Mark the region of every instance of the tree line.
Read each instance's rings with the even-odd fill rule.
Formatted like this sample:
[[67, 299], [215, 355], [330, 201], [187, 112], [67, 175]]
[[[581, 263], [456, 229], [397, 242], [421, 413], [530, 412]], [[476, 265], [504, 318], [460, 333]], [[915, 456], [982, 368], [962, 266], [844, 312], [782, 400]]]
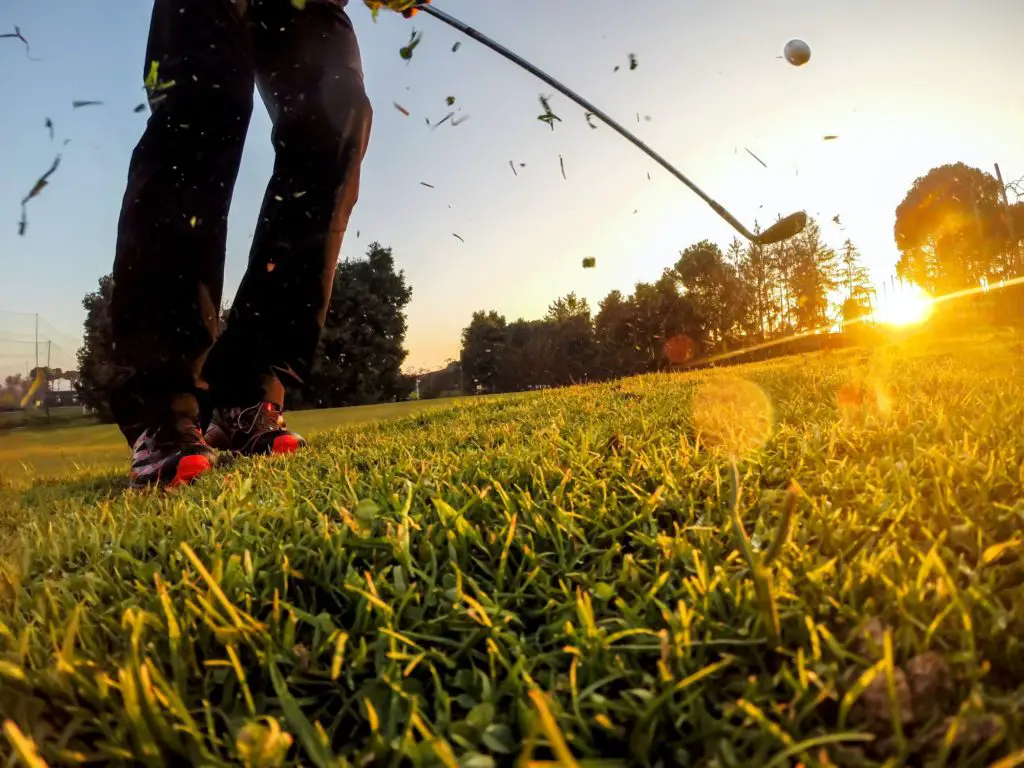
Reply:
[[[725, 250], [705, 239], [690, 246], [653, 282], [639, 282], [629, 296], [613, 289], [593, 312], [586, 301], [571, 293], [554, 301], [542, 319], [509, 321], [497, 311], [477, 311], [462, 333], [460, 358], [463, 388], [471, 392], [503, 392], [613, 378], [667, 369], [704, 357], [823, 329], [841, 330], [871, 314], [876, 295], [860, 253], [849, 238], [837, 251], [823, 242], [819, 224], [812, 219], [802, 234], [785, 242], [765, 247], [733, 240]], [[937, 296], [1000, 283], [1024, 273], [1024, 202], [1009, 203], [1007, 192], [1019, 188], [1014, 184], [1003, 186], [992, 174], [958, 163], [936, 167], [915, 181], [895, 212], [894, 236], [901, 254], [895, 274]], [[984, 300], [992, 318], [1021, 317], [1024, 305], [1018, 291], [1002, 291]]]
[[[594, 310], [573, 292], [554, 300], [543, 318], [509, 320], [494, 310], [476, 311], [462, 333], [459, 361], [427, 376], [403, 373], [406, 308], [413, 294], [402, 271], [396, 269], [391, 249], [372, 242], [362, 259], [340, 261], [315, 368], [305, 385], [288, 393], [290, 408], [317, 408], [393, 401], [419, 395], [511, 391], [576, 383], [669, 369], [716, 353], [733, 351], [814, 331], [845, 327], [870, 315], [876, 295], [859, 251], [849, 239], [837, 250], [824, 242], [819, 224], [812, 219], [803, 233], [785, 242], [763, 247], [734, 240], [724, 250], [706, 239], [691, 245], [653, 282], [638, 282], [629, 294], [613, 289]], [[895, 212], [894, 236], [901, 255], [895, 273], [937, 296], [1024, 275], [1024, 203], [1007, 199], [1019, 186], [1002, 184], [989, 173], [958, 163], [936, 167], [915, 181]], [[111, 341], [109, 307], [112, 278], [107, 274], [83, 301], [87, 314], [76, 387], [83, 403], [107, 418], [109, 393], [120, 375]], [[999, 313], [1024, 312], [1024, 299], [1012, 308], [1005, 300]]]
[[663, 370], [701, 357], [854, 320], [871, 313], [873, 289], [857, 248], [849, 239], [837, 252], [823, 241], [819, 224], [811, 218], [801, 235], [769, 247], [733, 240], [725, 250], [705, 239], [682, 250], [676, 262], [652, 282], [638, 282], [628, 296], [614, 289], [600, 303], [594, 314], [587, 301], [572, 293], [554, 300], [543, 319], [509, 321], [496, 311], [477, 311], [462, 334], [461, 362], [464, 384], [475, 391], [498, 392], [569, 384]]

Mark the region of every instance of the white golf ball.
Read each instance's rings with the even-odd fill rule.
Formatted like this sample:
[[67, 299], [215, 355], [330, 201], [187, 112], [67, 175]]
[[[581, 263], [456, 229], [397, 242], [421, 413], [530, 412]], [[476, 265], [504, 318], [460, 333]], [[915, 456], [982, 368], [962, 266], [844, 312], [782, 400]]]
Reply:
[[793, 39], [786, 44], [784, 50], [785, 59], [792, 65], [797, 66], [801, 66], [805, 64], [809, 61], [811, 54], [808, 44], [802, 40], [798, 39]]

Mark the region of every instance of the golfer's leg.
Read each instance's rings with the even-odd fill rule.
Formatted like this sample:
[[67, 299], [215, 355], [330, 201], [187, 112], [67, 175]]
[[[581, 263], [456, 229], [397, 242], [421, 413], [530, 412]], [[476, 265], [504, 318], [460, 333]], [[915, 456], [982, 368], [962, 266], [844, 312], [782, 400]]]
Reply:
[[278, 0], [253, 0], [251, 7], [258, 86], [273, 123], [274, 168], [254, 236], [248, 268], [232, 306], [226, 330], [203, 370], [216, 404], [225, 408], [249, 406], [263, 399], [283, 405], [282, 383], [300, 383], [311, 371], [330, 296], [342, 239], [358, 196], [360, 169], [370, 133], [371, 109], [365, 93], [359, 50], [350, 20], [338, 4], [329, 2], [307, 3], [303, 11]]
[[251, 112], [254, 75], [250, 37], [240, 12], [231, 0], [155, 0], [147, 48], [146, 73], [155, 66], [161, 86], [150, 94], [152, 114], [132, 156], [118, 228], [111, 313], [118, 360], [128, 376], [113, 397], [114, 415], [130, 443], [146, 427], [168, 417], [168, 411], [196, 411], [200, 385], [197, 376], [207, 353], [216, 338], [222, 289], [227, 216]]

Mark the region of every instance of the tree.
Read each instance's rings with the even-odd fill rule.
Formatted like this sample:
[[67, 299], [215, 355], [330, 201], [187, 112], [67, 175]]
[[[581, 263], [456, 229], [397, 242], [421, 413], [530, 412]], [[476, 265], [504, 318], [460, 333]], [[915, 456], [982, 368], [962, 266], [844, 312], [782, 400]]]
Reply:
[[581, 382], [587, 379], [592, 367], [596, 353], [590, 307], [586, 299], [581, 299], [573, 292], [557, 299], [549, 307], [545, 329], [550, 337], [550, 355], [544, 370], [546, 379], [543, 383], [557, 386]]
[[0, 407], [7, 409], [19, 409], [21, 400], [31, 384], [31, 380], [26, 378], [21, 373], [5, 376], [3, 389], [0, 389]]
[[1018, 199], [1015, 203], [1009, 205], [1006, 214], [1010, 238], [1008, 260], [1015, 265], [1012, 271], [1015, 276], [1019, 276], [1024, 270], [1024, 230], [1024, 201]]
[[813, 218], [809, 218], [807, 225], [801, 233], [786, 243], [781, 250], [785, 259], [784, 278], [793, 326], [795, 331], [812, 331], [829, 324], [829, 294], [839, 286], [840, 276], [839, 260], [836, 252], [822, 243], [820, 229]]
[[415, 386], [415, 378], [401, 374], [401, 367], [408, 353], [403, 347], [407, 326], [405, 311], [413, 292], [407, 285], [403, 271], [396, 271], [392, 250], [374, 242], [369, 245], [364, 259], [343, 261], [338, 264], [334, 278], [332, 294], [312, 373], [298, 392], [301, 404], [317, 407], [331, 407], [392, 401], [407, 398]]
[[687, 353], [687, 358], [694, 353], [700, 331], [699, 320], [688, 297], [680, 294], [678, 278], [674, 270], [666, 269], [655, 283], [637, 283], [630, 301], [632, 311], [631, 326], [633, 347], [637, 357], [637, 373], [661, 370], [684, 361], [674, 354], [670, 357], [667, 353], [681, 345], [693, 350]]
[[640, 367], [640, 358], [634, 342], [635, 333], [633, 328], [634, 306], [619, 290], [613, 290], [601, 301], [597, 315], [594, 321], [594, 328], [597, 360], [596, 364], [599, 370], [599, 376], [609, 378], [625, 376], [637, 372]]
[[82, 302], [86, 312], [83, 345], [77, 353], [79, 372], [75, 386], [82, 404], [92, 409], [102, 421], [113, 421], [110, 409], [110, 396], [117, 381], [118, 374], [116, 366], [110, 314], [109, 310], [113, 285], [113, 275], [107, 275], [100, 278], [97, 290], [86, 295]]
[[502, 367], [507, 323], [505, 318], [494, 311], [487, 312], [478, 311], [473, 314], [470, 324], [462, 331], [462, 346], [460, 358], [464, 381], [464, 389], [468, 392], [495, 392], [500, 391]]
[[574, 291], [564, 296], [558, 298], [548, 307], [547, 319], [557, 322], [564, 322], [579, 317], [590, 318], [590, 308], [586, 299], [577, 297]]
[[745, 335], [756, 342], [763, 341], [774, 336], [781, 319], [782, 311], [779, 299], [779, 274], [777, 261], [771, 248], [752, 243], [745, 247], [735, 238], [729, 248], [732, 263], [736, 264], [737, 275], [744, 287], [746, 294], [745, 310], [741, 317], [740, 324]]
[[727, 261], [719, 247], [707, 240], [702, 240], [680, 252], [680, 257], [674, 268], [674, 272], [691, 307], [695, 322], [692, 329], [694, 340], [702, 343], [711, 350], [727, 346], [728, 340], [733, 339], [740, 320], [745, 313], [747, 300], [746, 292], [737, 275], [736, 267]]
[[818, 224], [811, 219], [800, 235], [772, 246], [746, 245], [734, 239], [724, 254], [717, 244], [704, 239], [680, 252], [679, 260], [655, 281], [637, 283], [631, 296], [614, 289], [601, 302], [593, 319], [588, 302], [573, 293], [554, 299], [543, 319], [508, 322], [496, 312], [476, 312], [462, 334], [462, 369], [467, 390], [512, 391], [670, 369], [703, 354], [735, 348], [796, 332], [827, 328], [834, 320], [837, 308], [829, 302], [837, 288], [845, 288], [847, 320], [870, 311], [870, 282], [854, 245], [847, 241], [842, 256], [823, 242]]
[[870, 314], [874, 293], [868, 271], [862, 262], [860, 252], [848, 238], [844, 243], [839, 255], [842, 278], [842, 286], [845, 296], [841, 308], [841, 317], [844, 324], [857, 320]]
[[22, 398], [24, 391], [22, 383], [22, 374], [13, 374], [4, 379], [3, 387], [0, 387], [0, 411], [12, 411], [17, 409]]
[[553, 322], [546, 320], [527, 320], [520, 318], [504, 327], [504, 336], [500, 343], [489, 348], [497, 351], [497, 373], [491, 385], [493, 391], [519, 391], [550, 384], [554, 355], [553, 343], [554, 339]]
[[1010, 205], [1009, 214], [1016, 236], [1020, 240], [1024, 240], [1024, 201], [1018, 201]]
[[914, 182], [904, 199], [897, 207], [894, 234], [901, 256], [897, 266], [897, 273], [936, 295], [978, 286], [983, 278], [994, 280], [1010, 276], [1014, 262], [1006, 219], [1001, 206], [1001, 192], [998, 181], [991, 175], [961, 162], [934, 168]]

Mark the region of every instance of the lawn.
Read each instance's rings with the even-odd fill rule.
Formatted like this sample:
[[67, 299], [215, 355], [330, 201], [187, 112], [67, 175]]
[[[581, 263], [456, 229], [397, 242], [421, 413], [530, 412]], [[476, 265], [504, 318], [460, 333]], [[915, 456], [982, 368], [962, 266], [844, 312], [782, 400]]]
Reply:
[[438, 406], [403, 418], [318, 432], [306, 456], [242, 462], [175, 494], [125, 493], [121, 470], [80, 469], [58, 480], [22, 478], [1, 491], [0, 712], [8, 738], [24, 758], [69, 765], [88, 760], [154, 765], [495, 765], [527, 760], [574, 764], [727, 766], [1024, 765], [1024, 344], [1005, 333], [804, 356], [750, 365]]
[[[33, 480], [58, 478], [82, 468], [105, 468], [118, 467], [127, 473], [130, 452], [124, 439], [115, 426], [99, 425], [87, 420], [79, 420], [73, 426], [45, 425], [36, 417], [33, 427], [0, 433], [0, 485], [16, 483], [22, 485]], [[301, 411], [287, 414], [289, 426], [304, 434], [312, 435], [346, 425], [365, 423], [404, 416], [451, 404], [450, 400], [429, 400], [314, 411]]]
[[48, 417], [45, 410], [33, 408], [28, 410], [0, 411], [0, 436], [6, 430], [28, 426], [50, 428], [66, 426], [78, 422], [90, 422], [89, 417], [85, 416], [80, 406], [61, 406], [50, 409]]

